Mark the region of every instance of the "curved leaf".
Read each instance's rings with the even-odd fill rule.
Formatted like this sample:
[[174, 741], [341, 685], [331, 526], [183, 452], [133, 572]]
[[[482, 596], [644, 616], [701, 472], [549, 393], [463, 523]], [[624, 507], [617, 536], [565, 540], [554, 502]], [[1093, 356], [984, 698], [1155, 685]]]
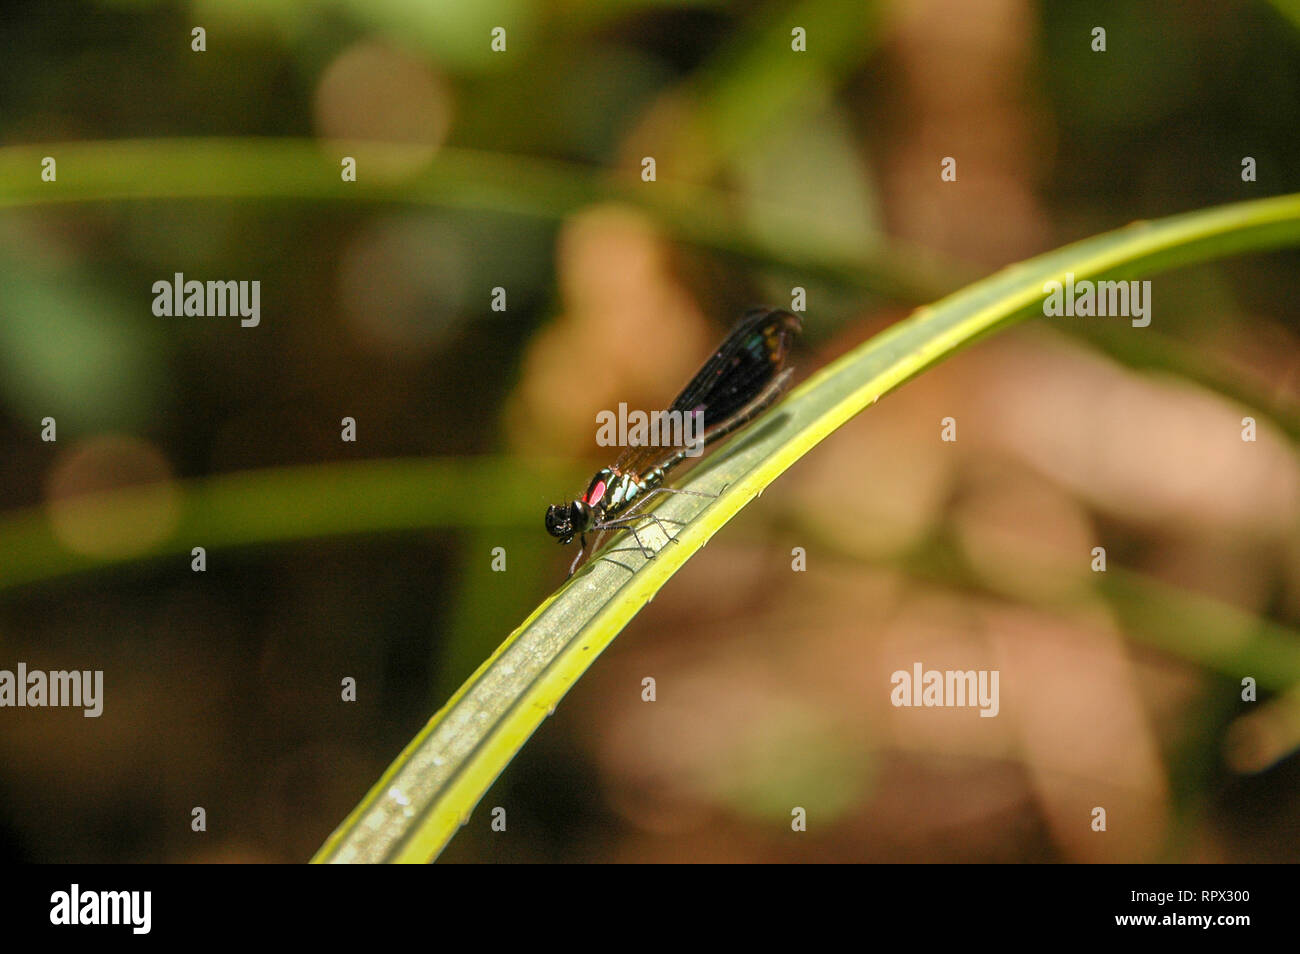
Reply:
[[1131, 226], [1070, 245], [1006, 269], [910, 316], [814, 375], [768, 415], [691, 474], [686, 488], [720, 495], [711, 499], [674, 494], [656, 513], [686, 522], [673, 542], [647, 562], [634, 551], [617, 554], [633, 571], [601, 558], [592, 562], [543, 604], [496, 651], [413, 740], [312, 860], [319, 862], [423, 862], [437, 856], [512, 757], [588, 666], [660, 587], [737, 512], [817, 443], [898, 385], [979, 338], [1028, 315], [1041, 306], [1045, 283], [1073, 273], [1076, 280], [1131, 277], [1238, 252], [1300, 243], [1300, 194], [1209, 209]]

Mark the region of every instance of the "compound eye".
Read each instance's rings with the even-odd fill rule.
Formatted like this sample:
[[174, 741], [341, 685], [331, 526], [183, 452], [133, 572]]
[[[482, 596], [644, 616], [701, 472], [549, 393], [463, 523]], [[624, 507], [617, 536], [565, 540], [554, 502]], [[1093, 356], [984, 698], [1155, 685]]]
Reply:
[[548, 508], [545, 517], [546, 530], [550, 535], [562, 539], [566, 537], [572, 538], [573, 526], [571, 515], [571, 508], [562, 506], [553, 505]]
[[586, 532], [590, 527], [592, 520], [592, 509], [581, 501], [575, 501], [571, 504], [569, 521], [571, 530], [578, 532]]

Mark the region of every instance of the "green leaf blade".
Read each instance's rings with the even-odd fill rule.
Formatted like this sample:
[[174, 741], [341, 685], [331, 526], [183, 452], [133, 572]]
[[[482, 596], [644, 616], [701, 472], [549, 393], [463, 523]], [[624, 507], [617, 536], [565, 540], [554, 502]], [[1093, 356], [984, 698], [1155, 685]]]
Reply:
[[511, 759], [593, 661], [678, 569], [739, 511], [809, 450], [886, 393], [969, 344], [1034, 312], [1045, 296], [1044, 285], [1073, 271], [1077, 281], [1145, 274], [1225, 255], [1300, 243], [1300, 195], [1287, 195], [1139, 223], [1065, 247], [1008, 268], [913, 314], [812, 376], [784, 401], [692, 473], [683, 487], [720, 495], [709, 499], [674, 494], [656, 513], [686, 522], [676, 537], [647, 562], [634, 555], [630, 571], [606, 560], [596, 559], [531, 614], [412, 742], [312, 860], [319, 862], [423, 862], [438, 855]]

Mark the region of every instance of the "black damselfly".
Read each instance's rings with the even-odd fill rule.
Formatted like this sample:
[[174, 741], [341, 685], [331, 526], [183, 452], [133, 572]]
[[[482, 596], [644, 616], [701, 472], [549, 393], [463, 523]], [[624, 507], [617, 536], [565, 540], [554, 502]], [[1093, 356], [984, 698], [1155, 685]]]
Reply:
[[654, 552], [644, 545], [633, 524], [640, 520], [653, 520], [668, 539], [672, 539], [654, 513], [635, 512], [658, 494], [681, 493], [707, 497], [717, 495], [661, 487], [667, 473], [688, 457], [697, 456], [708, 445], [746, 425], [776, 401], [786, 387], [793, 370], [782, 368], [791, 344], [802, 328], [799, 316], [783, 310], [761, 308], [749, 310], [667, 410], [684, 415], [699, 415], [703, 423], [690, 444], [666, 447], [645, 445], [628, 447], [611, 467], [603, 468], [594, 477], [584, 495], [568, 504], [549, 506], [545, 516], [546, 530], [564, 545], [579, 537], [581, 548], [569, 570], [571, 576], [587, 550], [587, 534], [624, 529], [631, 533], [643, 555], [651, 556]]

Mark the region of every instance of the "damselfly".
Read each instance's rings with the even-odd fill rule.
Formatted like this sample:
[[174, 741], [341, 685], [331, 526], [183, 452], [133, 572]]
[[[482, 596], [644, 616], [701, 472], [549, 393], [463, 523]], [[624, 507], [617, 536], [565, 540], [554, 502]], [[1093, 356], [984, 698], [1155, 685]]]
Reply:
[[584, 495], [570, 503], [550, 506], [545, 516], [546, 530], [564, 545], [579, 537], [581, 548], [569, 570], [571, 576], [587, 549], [587, 535], [622, 529], [629, 530], [644, 556], [654, 552], [643, 544], [633, 523], [650, 519], [671, 539], [656, 514], [636, 512], [657, 495], [671, 492], [711, 497], [717, 495], [661, 487], [668, 473], [689, 456], [697, 456], [708, 445], [746, 425], [776, 401], [787, 386], [792, 370], [783, 368], [787, 353], [802, 324], [798, 316], [780, 309], [755, 309], [748, 311], [668, 409], [683, 415], [702, 415], [703, 425], [693, 443], [667, 447], [647, 445], [628, 447], [613, 465], [597, 472]]

